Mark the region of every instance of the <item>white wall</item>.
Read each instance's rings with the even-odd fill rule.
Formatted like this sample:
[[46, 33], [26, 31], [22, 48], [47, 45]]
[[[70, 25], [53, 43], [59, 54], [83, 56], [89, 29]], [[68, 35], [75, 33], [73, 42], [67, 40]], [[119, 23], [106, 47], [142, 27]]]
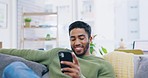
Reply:
[[[116, 41], [115, 45], [117, 48], [118, 44], [119, 41], [121, 37], [122, 38], [123, 38], [126, 44], [127, 48], [132, 49], [132, 45], [133, 41], [138, 40], [148, 40], [148, 37], [146, 33], [148, 33], [147, 28], [148, 30], [148, 21], [147, 23], [148, 17], [148, 9], [147, 11], [148, 5], [148, 1], [146, 0], [115, 0], [115, 20], [116, 18], [115, 23], [115, 41]], [[131, 17], [132, 17], [136, 18], [136, 16], [138, 20], [133, 22], [135, 22], [136, 23], [132, 23], [133, 21], [130, 21]], [[136, 6], [134, 5], [139, 5], [137, 6], [138, 8], [136, 9], [131, 9], [130, 6]], [[132, 31], [136, 31], [137, 32], [132, 32]]]
[[118, 48], [119, 46], [119, 42], [122, 37], [124, 41], [126, 45], [126, 46], [128, 49], [132, 49], [133, 45], [133, 41], [139, 39], [140, 34], [139, 31], [140, 31], [139, 28], [140, 28], [139, 21], [139, 15], [140, 17], [139, 13], [140, 9], [138, 8], [140, 7], [139, 2], [141, 0], [115, 0], [115, 48]]
[[114, 49], [114, 31], [115, 27], [114, 23], [115, 19], [114, 21], [115, 18], [114, 13], [114, 0], [94, 0], [95, 10], [95, 24], [93, 30], [95, 34], [97, 34], [95, 41], [97, 45], [97, 47], [103, 46], [104, 47], [109, 51], [115, 50]]
[[7, 15], [7, 27], [5, 28], [0, 28], [0, 41], [4, 42], [3, 43], [3, 48], [16, 48], [17, 46], [17, 36], [16, 32], [17, 34], [16, 25], [16, 0], [0, 0], [0, 2], [7, 4], [7, 12], [8, 10]]
[[[127, 30], [126, 13], [127, 15], [126, 4], [128, 0], [120, 0], [122, 1], [114, 0], [94, 0], [95, 8], [95, 16], [96, 14], [95, 21], [96, 19], [95, 24], [94, 33], [98, 34], [98, 37], [95, 39], [99, 41], [96, 41], [97, 44], [109, 47], [109, 51], [110, 50], [114, 49], [114, 43], [115, 38], [118, 39], [121, 37], [125, 37], [125, 38], [129, 37], [126, 35], [128, 34], [126, 28]], [[3, 43], [3, 47], [6, 48], [16, 48], [17, 46], [17, 33], [16, 16], [16, 1], [18, 0], [0, 0], [0, 2], [6, 3], [8, 6], [8, 11], [7, 28], [0, 28], [0, 41], [4, 42]], [[145, 40], [147, 40], [148, 39], [147, 32], [148, 34], [147, 28], [148, 30], [148, 21], [147, 23], [148, 17], [148, 9], [147, 11], [148, 4], [147, 6], [148, 1], [146, 0], [139, 0], [139, 18], [140, 34], [140, 39]], [[69, 20], [68, 22], [68, 18], [66, 19], [68, 23], [63, 23], [61, 24], [67, 26], [72, 19], [73, 20], [77, 17], [70, 17], [70, 21]], [[72, 15], [73, 16], [75, 16], [74, 12], [75, 13], [76, 13], [74, 9], [71, 15], [70, 13], [67, 17]], [[69, 1], [70, 5], [74, 5], [70, 2], [75, 2], [73, 1]], [[115, 9], [117, 10], [118, 8], [118, 12], [114, 13]], [[121, 18], [117, 16], [119, 15], [122, 15], [123, 13], [123, 15]], [[117, 28], [116, 26], [115, 28], [116, 24], [120, 25]], [[116, 1], [117, 4], [115, 5], [114, 1]], [[70, 6], [70, 8], [75, 8], [72, 6]], [[115, 20], [117, 18], [120, 20]], [[117, 22], [115, 24], [115, 21], [119, 21]], [[115, 29], [117, 31], [114, 33]], [[67, 5], [66, 2], [65, 5]], [[118, 36], [118, 37], [116, 36], [117, 34]], [[71, 11], [73, 10], [68, 10]]]
[[139, 2], [140, 8], [140, 13], [139, 11], [140, 21], [139, 19], [140, 23], [140, 39], [143, 40], [148, 40], [148, 34], [147, 36], [148, 30], [148, 9], [147, 11], [148, 5], [148, 0], [139, 0], [140, 4]]

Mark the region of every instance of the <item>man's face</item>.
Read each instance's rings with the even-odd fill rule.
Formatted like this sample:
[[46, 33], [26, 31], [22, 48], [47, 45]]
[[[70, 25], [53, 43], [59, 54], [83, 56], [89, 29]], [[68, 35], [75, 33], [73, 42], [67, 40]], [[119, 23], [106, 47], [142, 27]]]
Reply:
[[89, 44], [90, 40], [88, 39], [88, 35], [85, 31], [84, 29], [80, 28], [75, 28], [71, 30], [70, 33], [70, 37], [71, 47], [72, 49], [78, 57], [81, 56], [85, 55], [89, 53]]

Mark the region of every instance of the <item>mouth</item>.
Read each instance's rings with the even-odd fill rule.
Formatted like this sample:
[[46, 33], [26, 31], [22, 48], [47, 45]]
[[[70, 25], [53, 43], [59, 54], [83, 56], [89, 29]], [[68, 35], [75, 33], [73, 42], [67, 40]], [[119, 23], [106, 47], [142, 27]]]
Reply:
[[83, 51], [83, 47], [75, 47], [75, 52], [77, 52], [78, 53]]

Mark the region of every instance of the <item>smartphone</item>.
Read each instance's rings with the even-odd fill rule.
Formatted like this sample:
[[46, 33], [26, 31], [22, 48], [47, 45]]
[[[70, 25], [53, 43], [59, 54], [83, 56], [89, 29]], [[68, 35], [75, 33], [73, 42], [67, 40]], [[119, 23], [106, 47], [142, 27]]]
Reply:
[[[62, 51], [58, 53], [59, 58], [60, 62], [62, 61], [66, 61], [73, 62], [73, 60], [71, 52], [68, 52]], [[70, 66], [63, 64], [60, 63], [61, 67], [62, 68], [69, 67], [70, 69]], [[63, 71], [61, 72], [65, 72], [67, 71]]]

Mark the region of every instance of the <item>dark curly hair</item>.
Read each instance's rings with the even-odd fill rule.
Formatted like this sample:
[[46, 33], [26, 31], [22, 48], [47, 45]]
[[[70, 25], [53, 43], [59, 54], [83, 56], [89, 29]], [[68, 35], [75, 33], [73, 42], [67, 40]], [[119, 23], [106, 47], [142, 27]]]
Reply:
[[69, 34], [70, 36], [70, 31], [75, 28], [80, 28], [84, 29], [87, 33], [88, 34], [88, 38], [92, 37], [91, 36], [91, 29], [90, 25], [89, 25], [86, 23], [82, 21], [77, 21], [73, 22], [73, 23], [69, 25]]

